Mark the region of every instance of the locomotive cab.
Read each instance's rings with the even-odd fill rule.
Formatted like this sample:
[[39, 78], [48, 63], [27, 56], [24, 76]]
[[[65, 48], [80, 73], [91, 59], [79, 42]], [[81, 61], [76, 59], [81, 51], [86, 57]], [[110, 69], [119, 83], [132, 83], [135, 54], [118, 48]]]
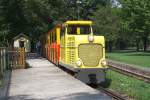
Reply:
[[86, 83], [90, 84], [91, 83], [100, 83], [104, 81], [105, 81], [105, 71], [107, 68], [105, 58], [105, 43], [104, 36], [98, 36], [94, 35], [92, 27], [92, 21], [67, 21], [64, 26], [64, 30], [63, 28], [61, 33], [60, 48], [60, 55], [61, 53], [60, 60], [60, 64], [70, 70], [75, 72], [75, 77]]

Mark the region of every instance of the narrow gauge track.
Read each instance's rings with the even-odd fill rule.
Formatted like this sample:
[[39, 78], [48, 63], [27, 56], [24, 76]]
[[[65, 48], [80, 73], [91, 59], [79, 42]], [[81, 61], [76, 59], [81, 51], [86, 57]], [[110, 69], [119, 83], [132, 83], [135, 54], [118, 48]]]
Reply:
[[[95, 85], [91, 84], [89, 84], [89, 86], [95, 89], [97, 89], [97, 90], [102, 92], [106, 94], [116, 100], [126, 100], [128, 99], [124, 99], [126, 98], [121, 95], [119, 95], [119, 93], [114, 92], [99, 86], [98, 88], [97, 85], [93, 84]], [[74, 74], [74, 72], [65, 68], [66, 67], [60, 66], [58, 67], [60, 68], [64, 71], [73, 76]]]
[[102, 87], [98, 87], [99, 90], [108, 95], [112, 97], [117, 100], [127, 100], [129, 98], [124, 97], [121, 95], [115, 92], [108, 89]]
[[129, 76], [135, 77], [146, 82], [150, 83], [150, 72], [137, 68], [135, 68], [131, 65], [125, 64], [110, 60], [107, 60], [107, 62], [110, 67], [110, 69], [118, 72]]

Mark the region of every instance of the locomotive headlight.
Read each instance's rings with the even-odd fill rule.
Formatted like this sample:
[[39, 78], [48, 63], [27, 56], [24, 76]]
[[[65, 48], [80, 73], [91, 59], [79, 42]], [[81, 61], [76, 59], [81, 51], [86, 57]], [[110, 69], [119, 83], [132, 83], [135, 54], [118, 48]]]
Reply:
[[90, 35], [89, 34], [88, 39], [91, 43], [92, 42], [94, 41], [94, 36]]
[[106, 60], [102, 60], [101, 62], [102, 66], [107, 66], [107, 64]]
[[77, 60], [76, 64], [78, 67], [82, 65], [82, 64], [81, 60]]

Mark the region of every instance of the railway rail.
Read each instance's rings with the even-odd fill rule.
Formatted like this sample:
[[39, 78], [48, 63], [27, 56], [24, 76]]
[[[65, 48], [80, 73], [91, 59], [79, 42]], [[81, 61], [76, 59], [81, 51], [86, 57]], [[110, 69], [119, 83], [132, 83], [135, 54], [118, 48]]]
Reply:
[[[127, 97], [125, 97], [116, 92], [110, 90], [102, 87], [100, 86], [98, 86], [94, 84], [89, 84], [90, 87], [91, 85], [91, 87], [103, 92], [104, 93], [108, 95], [116, 100], [128, 100]], [[73, 73], [71, 70], [69, 70], [62, 66], [59, 66], [61, 69], [71, 75], [74, 75], [74, 71]]]
[[143, 81], [150, 83], [150, 72], [148, 71], [143, 70], [138, 68], [133, 67], [132, 65], [126, 64], [111, 60], [107, 60], [107, 62], [110, 67], [110, 69], [118, 72], [129, 76], [135, 77], [141, 80], [145, 80]]
[[110, 96], [116, 100], [128, 100], [128, 99], [125, 95], [125, 97], [121, 95], [120, 94], [108, 89], [102, 87], [98, 87], [99, 90], [106, 94]]

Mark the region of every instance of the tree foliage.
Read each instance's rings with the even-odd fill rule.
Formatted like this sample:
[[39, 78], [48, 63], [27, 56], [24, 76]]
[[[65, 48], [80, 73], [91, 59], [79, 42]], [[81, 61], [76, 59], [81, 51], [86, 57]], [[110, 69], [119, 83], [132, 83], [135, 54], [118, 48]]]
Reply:
[[118, 15], [119, 11], [120, 13], [120, 9], [112, 8], [112, 5], [108, 5], [106, 6], [99, 6], [98, 10], [95, 12], [94, 13], [92, 17], [92, 20], [93, 18], [95, 24], [94, 26], [97, 34], [101, 34], [105, 36], [107, 45], [105, 46], [108, 47], [109, 51], [113, 50], [112, 49], [112, 47], [115, 42], [120, 37], [117, 37], [121, 35], [119, 33], [120, 29], [119, 27], [121, 23], [120, 22], [121, 20], [119, 16]]
[[[48, 31], [49, 27], [52, 23], [56, 21], [63, 22], [67, 20], [69, 20], [78, 19], [78, 15], [79, 15], [79, 20], [89, 20], [89, 19], [94, 21], [94, 27], [96, 31], [95, 33], [98, 34], [104, 35], [106, 38], [108, 48], [111, 50], [113, 46], [119, 49], [123, 49], [127, 46], [137, 46], [137, 50], [139, 49], [141, 44], [143, 47], [145, 51], [147, 47], [149, 42], [150, 32], [150, 1], [148, 0], [1, 0], [0, 3], [0, 46], [8, 46], [11, 42], [12, 38], [18, 34], [23, 33], [29, 36], [34, 41], [38, 39], [40, 35]], [[119, 3], [119, 7], [117, 4], [115, 3]]]
[[1, 44], [5, 45], [6, 41], [11, 42], [12, 38], [18, 34], [22, 33], [26, 34], [31, 37], [31, 38], [36, 40], [39, 36], [41, 34], [47, 31], [48, 29], [48, 24], [49, 24], [54, 21], [60, 21], [64, 22], [65, 20], [72, 19], [77, 19], [77, 9], [79, 9], [80, 19], [88, 19], [89, 16], [97, 9], [97, 5], [105, 5], [108, 3], [104, 0], [79, 0], [82, 2], [79, 4], [78, 5], [76, 0], [31, 0], [1, 0], [0, 3], [0, 15], [1, 13], [0, 20], [0, 32]]
[[124, 24], [128, 25], [127, 26], [126, 28], [137, 44], [136, 43], [137, 47], [137, 51], [139, 48], [139, 44], [141, 40], [143, 43], [143, 48], [145, 52], [148, 44], [148, 37], [150, 33], [150, 1], [148, 0], [125, 0], [123, 1], [122, 2], [122, 16], [124, 20]]

